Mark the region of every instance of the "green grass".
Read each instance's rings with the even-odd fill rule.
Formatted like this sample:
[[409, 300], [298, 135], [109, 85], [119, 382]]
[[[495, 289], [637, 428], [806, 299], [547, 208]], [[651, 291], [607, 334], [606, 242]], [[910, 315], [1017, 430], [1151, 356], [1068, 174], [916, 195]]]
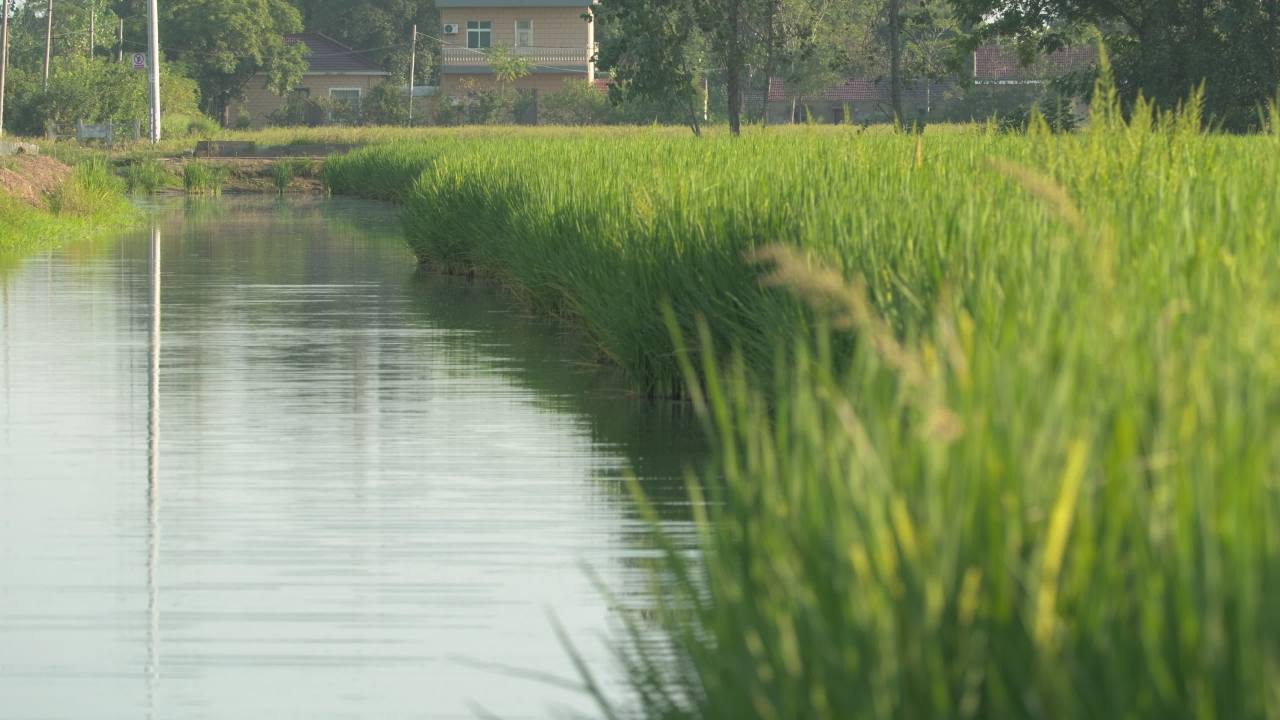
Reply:
[[314, 169], [311, 161], [302, 159], [284, 159], [274, 162], [271, 168], [273, 183], [278, 193], [283, 194], [287, 191], [294, 179], [301, 176], [314, 176]]
[[199, 161], [190, 161], [183, 166], [183, 186], [188, 194], [203, 195], [220, 195], [225, 184], [227, 175], [227, 169], [221, 166]]
[[103, 158], [90, 158], [76, 165], [66, 183], [48, 199], [48, 208], [35, 208], [0, 193], [0, 265], [10, 263], [25, 254], [64, 243], [91, 239], [104, 233], [126, 227], [135, 219], [136, 211], [124, 198], [123, 183], [112, 174], [110, 166]]
[[1276, 718], [1280, 701], [1280, 530], [1280, 135], [1237, 137], [1201, 134], [1194, 101], [1182, 115], [1122, 122], [1104, 94], [1085, 132], [1053, 136], [1035, 122], [1026, 136], [976, 130], [929, 137], [790, 127], [701, 140], [650, 132], [453, 138], [367, 149], [327, 164], [330, 188], [401, 201], [408, 240], [429, 265], [492, 274], [534, 307], [574, 322], [642, 386], [655, 393], [683, 392], [702, 414], [718, 455], [693, 491], [700, 513], [701, 561], [669, 547], [654, 578], [658, 625], [630, 616], [617, 648], [642, 718]]
[[153, 195], [160, 189], [174, 185], [176, 180], [160, 161], [151, 157], [145, 157], [132, 160], [124, 166], [123, 175], [128, 192], [132, 194]]

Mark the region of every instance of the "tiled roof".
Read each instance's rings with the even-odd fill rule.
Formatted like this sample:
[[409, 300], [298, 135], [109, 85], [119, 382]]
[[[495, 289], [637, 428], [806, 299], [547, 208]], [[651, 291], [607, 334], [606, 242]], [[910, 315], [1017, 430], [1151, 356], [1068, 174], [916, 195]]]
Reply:
[[1086, 47], [1065, 48], [1045, 56], [1030, 65], [1024, 66], [1015, 51], [991, 45], [978, 47], [974, 54], [974, 80], [981, 82], [1003, 82], [1053, 79], [1073, 70], [1087, 67], [1093, 64], [1097, 55], [1096, 50]]
[[383, 68], [356, 51], [320, 33], [300, 33], [285, 35], [283, 39], [286, 45], [305, 44], [310, 51], [307, 57], [308, 67], [307, 72], [311, 74], [389, 74]]

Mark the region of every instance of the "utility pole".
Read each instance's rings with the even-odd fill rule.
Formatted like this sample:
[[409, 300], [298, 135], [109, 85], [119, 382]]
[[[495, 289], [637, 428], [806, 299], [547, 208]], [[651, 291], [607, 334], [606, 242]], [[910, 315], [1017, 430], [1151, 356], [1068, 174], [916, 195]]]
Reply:
[[95, 54], [96, 28], [96, 7], [91, 0], [90, 11], [88, 56], [92, 60]]
[[150, 141], [154, 144], [158, 143], [161, 138], [160, 75], [160, 63], [157, 0], [148, 0], [148, 59], [150, 79]]
[[4, 129], [5, 85], [8, 57], [8, 40], [10, 5], [10, 0], [3, 0], [2, 18], [0, 28], [0, 137], [3, 137]]
[[48, 0], [46, 16], [47, 22], [45, 54], [43, 69], [43, 82], [42, 89], [47, 91], [50, 73], [51, 50], [53, 19], [53, 0]]
[[413, 127], [413, 73], [417, 73], [417, 23], [413, 23], [413, 39], [410, 43], [411, 50], [408, 53], [408, 126]]
[[124, 38], [124, 19], [120, 18], [118, 23], [117, 42], [117, 63], [123, 63]]
[[891, 87], [890, 92], [892, 111], [894, 115], [893, 121], [896, 128], [901, 128], [905, 120], [903, 111], [901, 34], [902, 30], [901, 0], [888, 0]]

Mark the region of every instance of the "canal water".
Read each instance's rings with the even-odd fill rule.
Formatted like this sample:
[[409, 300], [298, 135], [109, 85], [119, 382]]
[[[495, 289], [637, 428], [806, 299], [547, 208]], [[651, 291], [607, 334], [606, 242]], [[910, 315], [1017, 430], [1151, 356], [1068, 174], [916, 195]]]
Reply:
[[[0, 716], [8, 720], [80, 718], [473, 718], [484, 711], [503, 718], [548, 718], [590, 708], [552, 622], [554, 616], [593, 666], [608, 675], [612, 667], [604, 636], [617, 628], [619, 612], [643, 611], [652, 534], [630, 505], [625, 478], [635, 472], [673, 533], [689, 539], [682, 472], [702, 455], [698, 434], [684, 408], [632, 398], [564, 329], [532, 320], [490, 288], [417, 271], [391, 209], [344, 200], [254, 198], [159, 204], [150, 225], [114, 241], [51, 252], [0, 271]], [[593, 584], [592, 573], [624, 600], [613, 606]]]

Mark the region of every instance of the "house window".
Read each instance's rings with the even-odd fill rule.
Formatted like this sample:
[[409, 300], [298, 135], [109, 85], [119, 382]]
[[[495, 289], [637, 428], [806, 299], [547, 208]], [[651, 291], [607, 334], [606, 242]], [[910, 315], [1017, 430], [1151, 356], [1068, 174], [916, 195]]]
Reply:
[[471, 49], [486, 49], [491, 47], [491, 37], [492, 33], [490, 21], [467, 21], [467, 47]]
[[533, 47], [533, 33], [532, 20], [515, 20], [515, 45], [518, 47]]

